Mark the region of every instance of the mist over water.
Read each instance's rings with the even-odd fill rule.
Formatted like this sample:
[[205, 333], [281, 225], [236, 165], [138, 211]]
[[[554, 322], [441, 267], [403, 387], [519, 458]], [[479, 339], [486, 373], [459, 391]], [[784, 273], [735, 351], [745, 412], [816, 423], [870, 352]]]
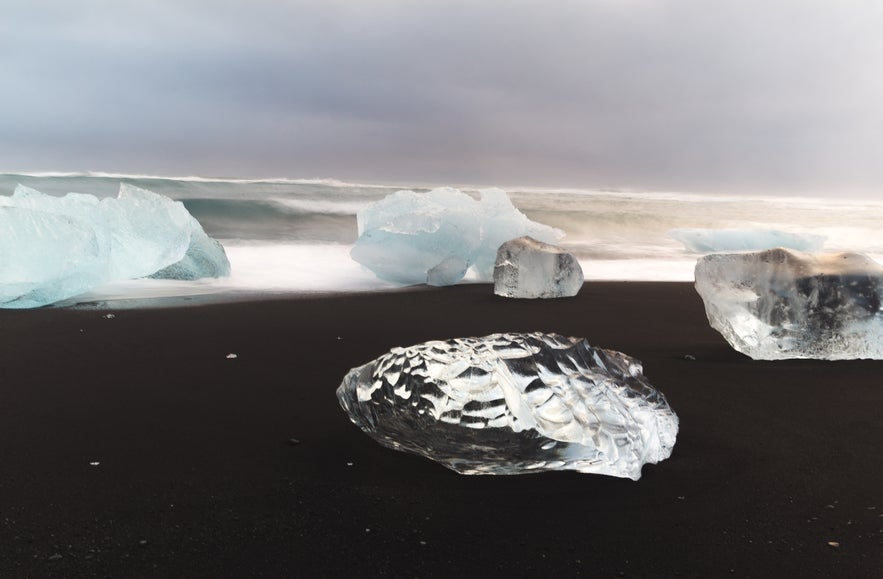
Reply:
[[[328, 180], [236, 180], [92, 174], [0, 174], [0, 194], [11, 194], [18, 182], [47, 194], [62, 195], [68, 192], [90, 193], [100, 197], [115, 196], [122, 181], [182, 201], [209, 234], [223, 242], [234, 272], [229, 279], [194, 282], [138, 280], [95, 291], [96, 299], [144, 295], [172, 295], [256, 291], [352, 291], [391, 288], [349, 258], [349, 248], [357, 237], [357, 211], [399, 189], [426, 191], [427, 187], [351, 184]], [[533, 220], [559, 228], [566, 234], [561, 243], [579, 257], [587, 280], [691, 280], [697, 254], [688, 252], [682, 244], [668, 237], [667, 231], [677, 228], [760, 228], [826, 236], [825, 251], [859, 251], [883, 262], [883, 203], [868, 200], [684, 194], [667, 192], [638, 192], [509, 188], [507, 192], [515, 205]], [[467, 193], [478, 196], [478, 188], [460, 188]]]

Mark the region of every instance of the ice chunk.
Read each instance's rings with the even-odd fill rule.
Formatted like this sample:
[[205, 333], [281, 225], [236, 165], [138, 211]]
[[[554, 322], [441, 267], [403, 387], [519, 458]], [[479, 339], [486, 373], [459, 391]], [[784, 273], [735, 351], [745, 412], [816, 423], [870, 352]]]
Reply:
[[213, 278], [229, 276], [232, 271], [224, 249], [220, 242], [207, 235], [197, 220], [191, 216], [189, 221], [190, 235], [190, 243], [182, 259], [150, 275], [151, 278], [185, 280], [192, 280], [204, 278]]
[[190, 279], [199, 273], [229, 273], [229, 263], [220, 245], [207, 236], [181, 203], [139, 188], [122, 184], [117, 198], [99, 199], [91, 195], [69, 194], [62, 197], [50, 196], [20, 185], [11, 196], [0, 196], [0, 287], [0, 307], [13, 308], [37, 307], [74, 296], [104, 283], [148, 276], [160, 271]]
[[77, 295], [103, 282], [107, 275], [107, 253], [93, 228], [78, 220], [62, 215], [56, 215], [14, 207], [0, 207], [0, 303], [0, 307], [30, 308], [47, 304], [69, 296]]
[[744, 251], [757, 251], [781, 247], [811, 252], [820, 251], [827, 237], [821, 235], [809, 234], [800, 234], [768, 229], [705, 229], [683, 228], [669, 230], [668, 235], [672, 238], [684, 244], [689, 251], [700, 253]]
[[811, 254], [780, 248], [753, 253], [707, 255], [698, 261], [695, 271], [696, 289], [704, 301], [707, 316], [712, 327], [721, 333], [733, 348], [755, 359], [813, 358], [830, 360], [864, 358], [883, 359], [883, 316], [880, 309], [883, 296], [883, 267], [864, 255], [852, 253]]
[[563, 248], [538, 241], [528, 236], [524, 236], [506, 242], [500, 246], [497, 252], [494, 274], [494, 291], [496, 295], [518, 298], [554, 298], [575, 296], [581, 288], [584, 280], [582, 269], [577, 259]]
[[530, 235], [543, 241], [555, 242], [564, 234], [558, 230], [531, 221], [514, 207], [504, 191], [497, 189], [482, 189], [480, 201], [454, 188], [439, 188], [423, 194], [407, 191], [396, 192], [358, 212], [358, 238], [351, 252], [353, 259], [371, 270], [381, 279], [402, 284], [416, 284], [449, 285], [461, 280], [471, 267], [478, 280], [491, 281], [497, 248], [505, 241], [522, 235]]
[[497, 188], [480, 190], [481, 200], [479, 204], [482, 232], [480, 245], [472, 260], [478, 279], [492, 282], [497, 251], [504, 242], [518, 237], [529, 236], [546, 243], [556, 243], [565, 236], [563, 231], [543, 224], [531, 221], [528, 217], [515, 208], [506, 192]]
[[91, 195], [70, 193], [62, 197], [45, 195], [35, 190], [19, 185], [11, 197], [0, 197], [0, 204], [56, 215], [64, 215], [94, 229], [103, 253], [107, 255], [108, 278], [114, 280], [129, 279], [147, 276], [161, 268], [184, 258], [190, 240], [189, 223], [191, 217], [182, 204], [148, 191], [126, 184], [122, 184], [117, 198], [98, 199]]
[[645, 379], [639, 362], [622, 353], [590, 347], [586, 340], [552, 334], [496, 334], [480, 338], [466, 338], [429, 342], [405, 348], [396, 348], [368, 364], [351, 369], [336, 392], [340, 403], [354, 424], [384, 446], [425, 456], [463, 474], [518, 474], [549, 470], [572, 470], [638, 479], [643, 464], [660, 462], [671, 455], [678, 429], [678, 419], [663, 396]]

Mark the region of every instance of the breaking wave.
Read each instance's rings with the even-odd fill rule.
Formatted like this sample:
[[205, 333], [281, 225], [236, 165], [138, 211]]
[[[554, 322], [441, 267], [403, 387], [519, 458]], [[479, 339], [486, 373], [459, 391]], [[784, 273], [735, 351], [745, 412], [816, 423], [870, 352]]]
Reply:
[[[275, 275], [279, 286], [290, 289], [371, 287], [373, 276], [362, 277], [358, 265], [349, 258], [349, 247], [357, 238], [356, 213], [367, 205], [401, 189], [426, 190], [425, 186], [404, 187], [353, 183], [331, 179], [223, 179], [204, 177], [169, 177], [107, 173], [0, 173], [0, 194], [11, 194], [18, 182], [48, 194], [89, 193], [100, 197], [116, 195], [121, 181], [182, 201], [210, 235], [222, 241], [230, 254], [235, 279], [246, 287], [258, 278], [265, 287]], [[774, 229], [797, 234], [816, 234], [828, 237], [824, 249], [860, 251], [880, 260], [883, 255], [883, 205], [880, 201], [757, 196], [709, 195], [668, 192], [645, 192], [563, 189], [507, 188], [513, 203], [533, 220], [565, 231], [562, 244], [572, 250], [584, 265], [586, 279], [691, 279], [696, 255], [667, 235], [669, 230], [680, 228], [741, 228]], [[478, 188], [461, 188], [465, 192], [475, 195]]]

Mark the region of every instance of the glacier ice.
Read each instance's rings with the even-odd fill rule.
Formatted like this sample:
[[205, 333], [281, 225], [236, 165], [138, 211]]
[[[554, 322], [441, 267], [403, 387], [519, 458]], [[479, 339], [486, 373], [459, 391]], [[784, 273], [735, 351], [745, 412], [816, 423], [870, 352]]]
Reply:
[[773, 229], [717, 229], [682, 228], [669, 230], [668, 236], [682, 243], [689, 251], [700, 253], [744, 251], [757, 251], [781, 247], [810, 252], [814, 252], [822, 250], [826, 237], [821, 235], [792, 233]]
[[223, 249], [218, 242], [208, 237], [181, 203], [127, 184], [121, 184], [118, 198], [99, 199], [92, 195], [73, 193], [60, 197], [45, 195], [33, 189], [19, 185], [11, 196], [0, 196], [0, 228], [4, 233], [0, 240], [0, 307], [11, 308], [38, 307], [77, 295], [105, 283], [154, 275], [187, 279], [209, 275], [218, 276], [230, 274], [230, 266]]
[[880, 310], [883, 297], [883, 267], [864, 255], [853, 253], [833, 253], [813, 254], [779, 248], [761, 252], [707, 255], [699, 260], [695, 269], [695, 287], [703, 300], [710, 325], [721, 334], [733, 348], [755, 359], [770, 360], [796, 358], [809, 358], [835, 360], [864, 358], [883, 359], [883, 315]]
[[528, 236], [524, 236], [502, 243], [497, 252], [494, 273], [494, 293], [499, 296], [518, 298], [554, 298], [575, 296], [581, 288], [584, 280], [582, 269], [577, 259], [566, 250], [560, 247], [538, 241]]
[[653, 388], [643, 375], [640, 362], [620, 352], [594, 348], [584, 339], [541, 333], [509, 334], [435, 341], [394, 349], [365, 365], [351, 369], [336, 392], [339, 402], [354, 424], [385, 447], [425, 456], [463, 474], [518, 474], [551, 470], [569, 470], [638, 479], [643, 465], [669, 458], [678, 433], [678, 419], [663, 394]]
[[153, 273], [149, 277], [159, 279], [192, 280], [211, 277], [215, 278], [229, 276], [231, 271], [230, 265], [223, 247], [220, 242], [206, 234], [197, 220], [191, 216], [189, 221], [190, 233], [190, 242], [184, 255], [180, 260]]
[[451, 285], [461, 280], [471, 268], [479, 281], [492, 281], [497, 248], [507, 240], [524, 235], [529, 235], [542, 241], [555, 242], [564, 235], [561, 231], [532, 221], [514, 207], [505, 191], [498, 189], [482, 189], [478, 200], [454, 188], [438, 188], [428, 192], [398, 191], [359, 211], [357, 216], [359, 236], [351, 252], [352, 258], [375, 273], [380, 278], [397, 284], [412, 284]]

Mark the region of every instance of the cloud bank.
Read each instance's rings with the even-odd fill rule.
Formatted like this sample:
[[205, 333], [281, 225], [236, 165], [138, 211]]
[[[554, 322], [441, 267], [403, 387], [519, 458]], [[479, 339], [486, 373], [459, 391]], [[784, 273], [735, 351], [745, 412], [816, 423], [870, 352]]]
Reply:
[[247, 1], [155, 0], [148, 2], [8, 0], [0, 26], [0, 62], [4, 88], [0, 95], [0, 165], [15, 170], [97, 170], [232, 176], [324, 176], [363, 180], [613, 187], [767, 193], [876, 193], [883, 185], [883, 106], [883, 5], [873, 1], [697, 0], [404, 1]]

